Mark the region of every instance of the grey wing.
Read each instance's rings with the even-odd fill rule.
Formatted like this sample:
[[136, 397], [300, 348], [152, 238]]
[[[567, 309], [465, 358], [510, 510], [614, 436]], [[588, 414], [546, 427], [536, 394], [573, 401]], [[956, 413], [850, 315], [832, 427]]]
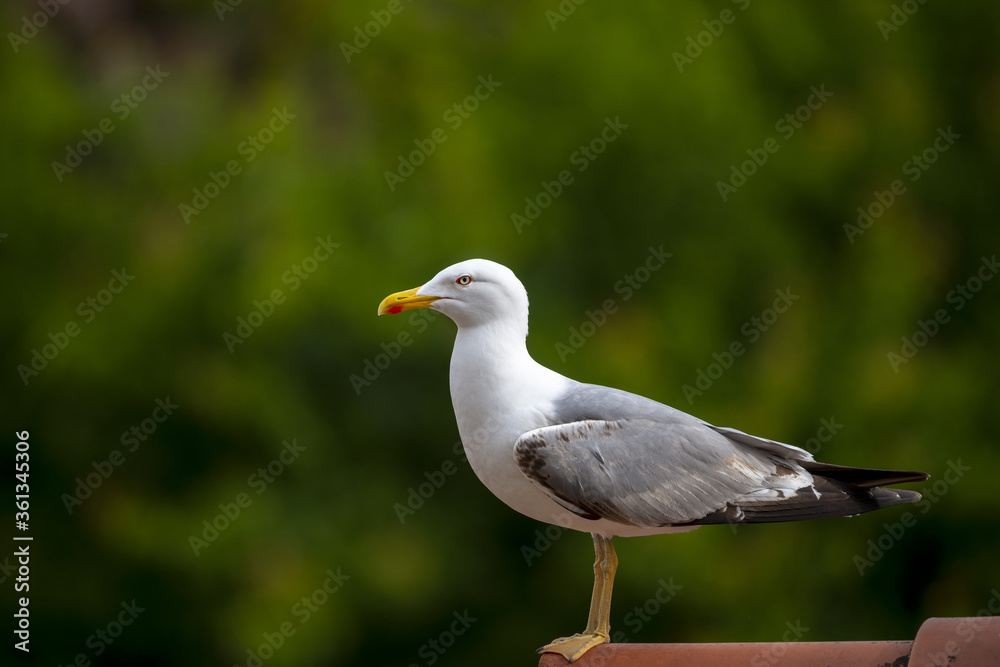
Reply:
[[675, 408], [642, 396], [621, 390], [592, 384], [576, 383], [572, 390], [563, 395], [556, 406], [556, 420], [563, 423], [593, 419], [608, 420], [631, 419], [644, 419], [668, 425], [679, 424], [700, 425], [712, 430], [741, 445], [775, 454], [782, 458], [800, 461], [812, 461], [814, 457], [807, 451], [795, 446], [749, 434], [733, 428], [716, 426]]
[[524, 434], [514, 443], [515, 459], [522, 472], [561, 505], [583, 517], [592, 519], [603, 518], [631, 526], [652, 527], [691, 523], [746, 502], [756, 503], [790, 497], [798, 490], [812, 485], [812, 476], [795, 463], [741, 445], [697, 421], [666, 424], [643, 419], [585, 420], [535, 429]]
[[524, 433], [515, 443], [515, 458], [522, 472], [557, 502], [578, 515], [593, 519], [604, 518], [641, 527], [789, 521], [851, 515], [921, 499], [915, 491], [888, 489], [880, 485], [924, 480], [926, 473], [856, 468], [816, 462], [806, 450], [730, 428], [715, 426], [682, 411], [635, 394], [597, 385], [577, 383], [554, 404], [553, 425]]
[[810, 462], [814, 460], [811, 453], [801, 448], [769, 439], [749, 434], [733, 428], [716, 426], [703, 422], [708, 427], [736, 442], [758, 449], [770, 452], [787, 459]]

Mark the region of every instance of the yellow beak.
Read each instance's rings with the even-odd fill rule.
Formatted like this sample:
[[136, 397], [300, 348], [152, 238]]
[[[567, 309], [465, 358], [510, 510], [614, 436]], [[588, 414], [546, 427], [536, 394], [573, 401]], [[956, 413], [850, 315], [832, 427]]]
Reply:
[[398, 292], [390, 295], [383, 299], [378, 308], [378, 315], [387, 314], [397, 314], [403, 311], [429, 307], [429, 305], [441, 297], [421, 295], [419, 297], [416, 293], [421, 287], [417, 287], [409, 290]]

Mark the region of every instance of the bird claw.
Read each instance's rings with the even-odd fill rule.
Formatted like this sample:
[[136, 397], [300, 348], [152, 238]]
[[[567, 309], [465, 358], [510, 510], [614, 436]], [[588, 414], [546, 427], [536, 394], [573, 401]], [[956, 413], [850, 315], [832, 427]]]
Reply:
[[556, 653], [562, 655], [570, 664], [582, 656], [591, 648], [609, 641], [608, 635], [600, 633], [578, 633], [568, 637], [559, 638], [538, 649], [537, 653]]

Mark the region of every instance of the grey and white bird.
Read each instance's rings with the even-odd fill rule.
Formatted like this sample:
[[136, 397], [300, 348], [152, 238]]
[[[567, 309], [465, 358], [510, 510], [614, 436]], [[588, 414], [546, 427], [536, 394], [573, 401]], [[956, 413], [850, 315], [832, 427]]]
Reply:
[[792, 521], [851, 515], [921, 499], [915, 491], [887, 489], [882, 486], [927, 479], [925, 473], [855, 468], [818, 462], [804, 449], [709, 423], [674, 408], [622, 390], [578, 382], [536, 363], [527, 351], [528, 299], [525, 288], [510, 269], [489, 260], [471, 259], [446, 268], [422, 286], [387, 296], [378, 307], [379, 315], [427, 307], [446, 314], [458, 327], [450, 368], [450, 390], [459, 432], [471, 467], [486, 487], [509, 507], [536, 520], [593, 534], [596, 555], [594, 588], [587, 627], [582, 633], [554, 640], [538, 651], [559, 653], [572, 663], [592, 647], [609, 641], [611, 592], [618, 560], [611, 539], [688, 531], [703, 525]]

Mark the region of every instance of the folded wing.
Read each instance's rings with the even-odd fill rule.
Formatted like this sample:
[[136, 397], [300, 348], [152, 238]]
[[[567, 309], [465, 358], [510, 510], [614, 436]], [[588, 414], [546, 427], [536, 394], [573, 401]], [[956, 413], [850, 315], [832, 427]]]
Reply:
[[645, 419], [630, 418], [609, 420], [587, 419], [535, 429], [524, 434], [514, 444], [515, 459], [521, 471], [563, 507], [586, 519], [605, 519], [637, 527], [790, 521], [856, 514], [921, 498], [916, 492], [881, 488], [877, 485], [927, 479], [923, 473], [860, 469], [816, 462], [803, 450], [729, 429], [717, 428], [695, 419], [677, 419], [667, 423]]

